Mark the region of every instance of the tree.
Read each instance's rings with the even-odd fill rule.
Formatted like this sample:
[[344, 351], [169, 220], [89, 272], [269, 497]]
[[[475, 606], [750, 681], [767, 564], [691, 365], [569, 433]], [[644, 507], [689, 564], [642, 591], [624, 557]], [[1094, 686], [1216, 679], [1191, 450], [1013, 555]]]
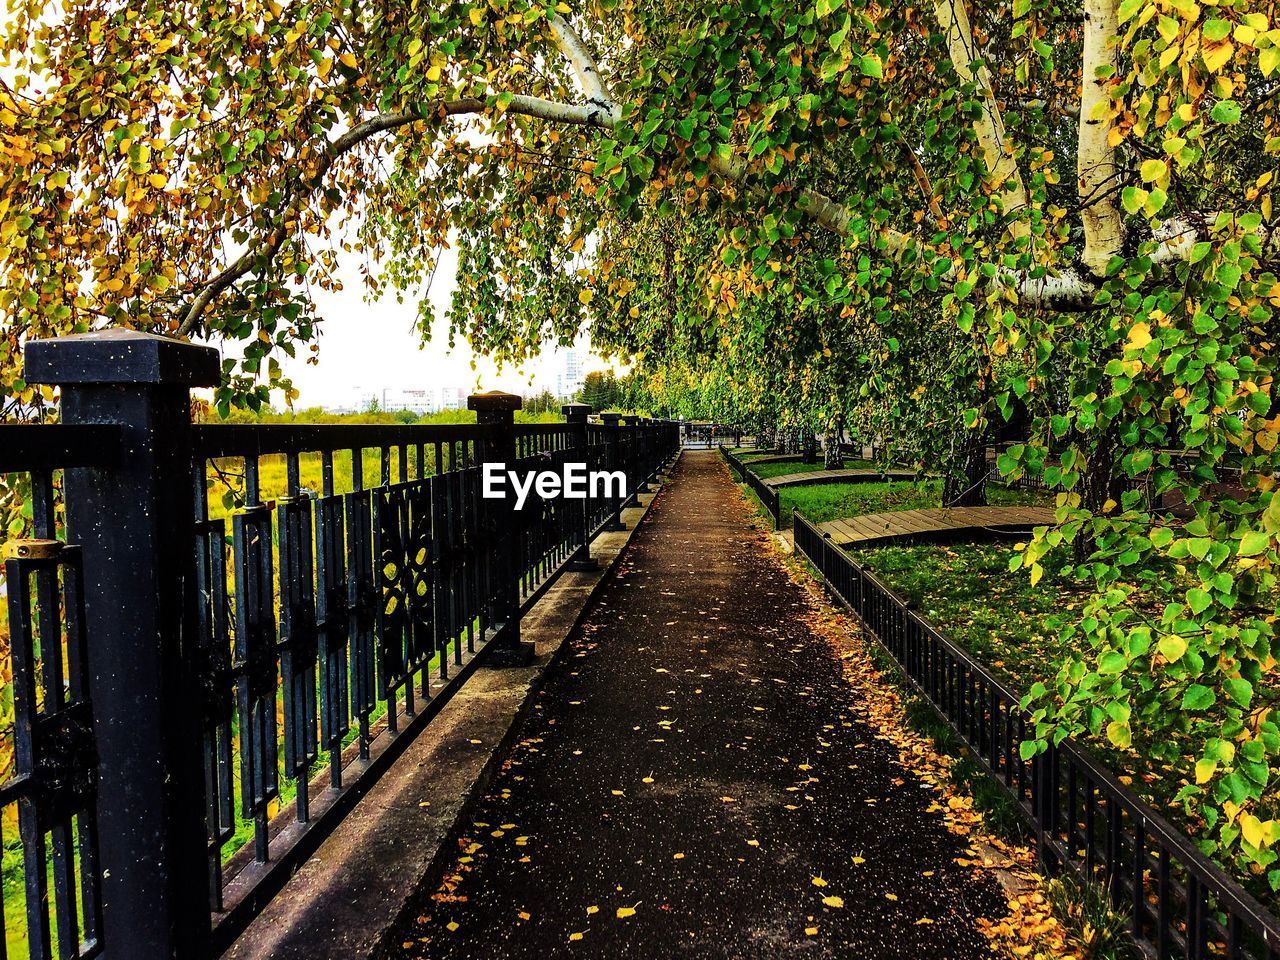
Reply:
[[577, 396], [577, 401], [588, 405], [596, 412], [618, 408], [621, 395], [615, 374], [611, 371], [593, 371], [586, 374], [582, 387]]
[[561, 405], [559, 401], [549, 390], [545, 389], [537, 394], [525, 399], [523, 409], [532, 414], [559, 414]]
[[[1023, 409], [1030, 435], [1001, 458], [1008, 477], [1030, 471], [1063, 488], [1056, 525], [1038, 533], [1016, 560], [1032, 579], [1064, 567], [1095, 590], [1064, 638], [1079, 656], [1032, 693], [1037, 725], [1027, 751], [1081, 729], [1161, 755], [1189, 738], [1198, 754], [1197, 781], [1182, 792], [1220, 854], [1270, 870], [1280, 826], [1261, 802], [1280, 743], [1267, 698], [1280, 656], [1274, 625], [1280, 501], [1273, 496], [1280, 418], [1272, 416], [1280, 242], [1273, 215], [1280, 32], [1270, 0], [1200, 4], [1176, 0], [1012, 0], [968, 7], [960, 0], [914, 6], [861, 0], [765, 0], [715, 8], [618, 0], [540, 6], [520, 0], [434, 4], [243, 0], [243, 5], [72, 0], [55, 10], [19, 0], [4, 41], [7, 82], [0, 92], [0, 258], [4, 270], [0, 385], [22, 406], [35, 398], [18, 373], [22, 340], [115, 323], [242, 343], [244, 361], [228, 361], [220, 403], [259, 402], [280, 376], [278, 356], [316, 347], [315, 290], [337, 285], [337, 250], [355, 251], [382, 265], [368, 276], [372, 293], [407, 290], [431, 276], [440, 247], [456, 242], [461, 272], [449, 320], [479, 348], [515, 360], [590, 324], [594, 342], [645, 371], [656, 392], [688, 401], [690, 380], [713, 403], [819, 430], [837, 414], [861, 435], [930, 450], [969, 450]], [[1187, 498], [1190, 518], [1154, 508], [1138, 485]], [[1206, 496], [1227, 470], [1240, 476], [1235, 496]], [[1191, 468], [1178, 471], [1165, 446], [1185, 445]]]

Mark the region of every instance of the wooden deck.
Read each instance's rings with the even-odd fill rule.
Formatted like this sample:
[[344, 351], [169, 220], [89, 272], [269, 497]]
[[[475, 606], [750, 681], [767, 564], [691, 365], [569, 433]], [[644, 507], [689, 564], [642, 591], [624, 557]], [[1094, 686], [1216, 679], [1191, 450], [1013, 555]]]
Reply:
[[819, 525], [819, 529], [840, 546], [862, 546], [895, 538], [933, 539], [968, 530], [1008, 532], [1028, 531], [1035, 526], [1053, 524], [1054, 509], [1050, 507], [1020, 506], [989, 506], [962, 508], [936, 508], [894, 511], [839, 519]]
[[766, 485], [776, 488], [808, 484], [850, 483], [866, 483], [891, 481], [912, 481], [928, 478], [908, 469], [883, 471], [867, 468], [856, 469], [824, 470], [786, 474], [764, 479]]

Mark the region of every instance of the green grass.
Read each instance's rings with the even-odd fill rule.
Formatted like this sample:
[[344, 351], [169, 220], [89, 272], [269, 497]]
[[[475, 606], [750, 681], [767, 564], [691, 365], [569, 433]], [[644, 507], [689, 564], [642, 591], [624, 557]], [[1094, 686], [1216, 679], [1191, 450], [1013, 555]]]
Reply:
[[782, 514], [789, 516], [794, 507], [813, 523], [823, 523], [839, 518], [892, 510], [914, 509], [941, 505], [941, 482], [935, 480], [919, 481], [895, 481], [868, 483], [837, 483], [783, 488], [779, 491]]
[[973, 543], [948, 545], [926, 544], [858, 550], [854, 555], [944, 633], [1020, 691], [1053, 675], [1067, 651], [1058, 642], [1058, 631], [1072, 615], [1086, 596], [1048, 575], [1033, 588], [1027, 576], [1009, 572], [1008, 565], [1013, 548], [1007, 543]]

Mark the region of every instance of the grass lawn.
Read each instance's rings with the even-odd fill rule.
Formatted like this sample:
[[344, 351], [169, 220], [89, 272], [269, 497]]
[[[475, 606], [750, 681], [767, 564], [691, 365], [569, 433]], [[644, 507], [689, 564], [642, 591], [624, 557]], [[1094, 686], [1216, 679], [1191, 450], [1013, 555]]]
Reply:
[[789, 518], [793, 507], [816, 524], [839, 518], [892, 510], [914, 509], [940, 505], [941, 480], [917, 481], [893, 481], [869, 483], [837, 483], [783, 488], [779, 491], [781, 512]]
[[1013, 549], [1009, 543], [973, 543], [948, 545], [930, 544], [857, 550], [854, 555], [953, 640], [1021, 692], [1037, 681], [1052, 675], [1066, 651], [1058, 644], [1057, 633], [1086, 595], [1047, 576], [1033, 589], [1028, 576], [1008, 572], [1008, 562]]

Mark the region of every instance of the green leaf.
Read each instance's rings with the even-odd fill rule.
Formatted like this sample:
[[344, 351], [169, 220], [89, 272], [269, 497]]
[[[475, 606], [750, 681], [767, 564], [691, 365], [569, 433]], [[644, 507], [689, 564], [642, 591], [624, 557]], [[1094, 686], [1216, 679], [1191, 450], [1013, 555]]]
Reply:
[[861, 72], [863, 76], [877, 78], [883, 78], [883, 65], [878, 55], [872, 53], [864, 55], [861, 59]]
[[1194, 614], [1199, 614], [1209, 607], [1212, 603], [1212, 596], [1209, 591], [1199, 588], [1193, 588], [1187, 592], [1187, 602]]
[[1127, 669], [1128, 665], [1128, 659], [1121, 653], [1117, 651], [1112, 651], [1102, 655], [1099, 660], [1098, 673], [1105, 675], [1111, 675], [1120, 673]]
[[1191, 684], [1184, 693], [1181, 706], [1183, 710], [1193, 710], [1198, 711], [1208, 709], [1216, 702], [1216, 695], [1209, 687], [1199, 684]]
[[1223, 689], [1228, 696], [1242, 707], [1249, 708], [1253, 693], [1253, 688], [1250, 682], [1242, 678], [1230, 678], [1223, 681]]
[[1215, 104], [1210, 112], [1210, 116], [1215, 122], [1228, 125], [1238, 123], [1242, 116], [1242, 109], [1237, 102], [1230, 100], [1222, 100]]
[[1238, 552], [1240, 556], [1247, 557], [1259, 555], [1267, 550], [1271, 541], [1271, 537], [1269, 533], [1262, 531], [1251, 531], [1245, 533], [1241, 540]]

